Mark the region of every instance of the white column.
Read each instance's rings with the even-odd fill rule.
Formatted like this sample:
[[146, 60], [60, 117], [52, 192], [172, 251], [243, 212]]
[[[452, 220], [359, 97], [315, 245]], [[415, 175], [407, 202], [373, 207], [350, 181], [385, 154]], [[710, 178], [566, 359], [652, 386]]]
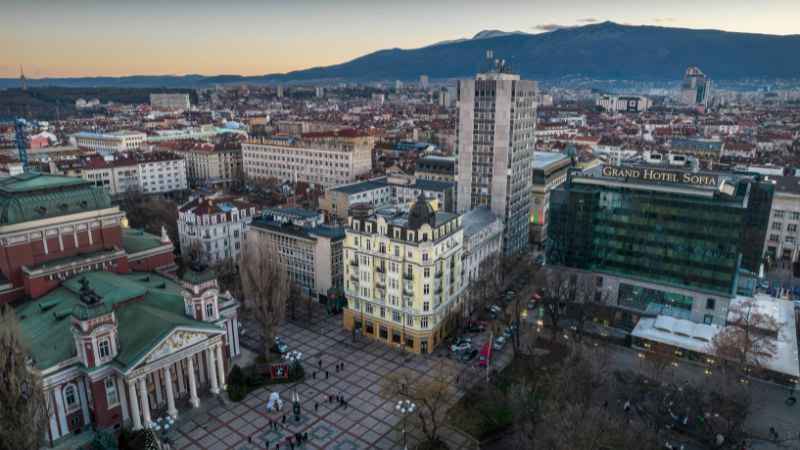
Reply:
[[181, 361], [178, 361], [175, 366], [177, 373], [178, 389], [179, 395], [183, 395], [186, 391], [185, 381], [184, 376], [184, 370]]
[[144, 427], [149, 428], [152, 421], [150, 411], [149, 400], [146, 383], [146, 378], [147, 377], [143, 376], [138, 379], [140, 400], [141, 400], [141, 404], [143, 423]]
[[220, 393], [215, 365], [214, 362], [214, 348], [208, 348], [205, 350], [205, 354], [207, 365], [208, 377], [210, 381], [210, 389], [211, 393], [216, 395]]
[[138, 430], [142, 428], [142, 425], [138, 398], [135, 385], [135, 381], [131, 380], [127, 380], [128, 390], [128, 398], [130, 403], [131, 411], [132, 425], [134, 430]]
[[81, 406], [84, 423], [84, 426], [89, 426], [91, 418], [90, 419], [86, 389], [85, 380], [81, 379], [78, 385], [79, 397], [81, 402]]
[[47, 405], [50, 413], [49, 420], [49, 425], [51, 433], [52, 441], [60, 438], [61, 434], [58, 428], [58, 414], [56, 410], [53, 392], [52, 390], [45, 393], [48, 398]]
[[174, 418], [177, 418], [178, 413], [175, 405], [173, 388], [172, 381], [171, 371], [169, 366], [164, 369], [165, 386], [166, 390], [167, 404], [167, 413]]
[[234, 345], [235, 351], [231, 355], [232, 358], [240, 354], [239, 331], [239, 326], [238, 328], [239, 322], [237, 317], [233, 321], [233, 329]]
[[60, 385], [55, 388], [54, 393], [56, 405], [56, 411], [62, 435], [68, 434], [69, 430], [67, 424], [65, 411], [64, 407], [63, 396], [63, 392]]
[[157, 370], [152, 373], [153, 382], [155, 389], [156, 404], [159, 408], [162, 405], [163, 401], [162, 388], [161, 390], [162, 382], [161, 370]]
[[188, 363], [187, 370], [188, 368], [189, 386], [190, 403], [194, 409], [199, 407], [199, 399], [197, 393], [195, 374], [194, 364], [193, 357], [190, 356], [187, 360]]
[[[202, 353], [198, 353], [196, 354], [197, 358], [199, 377], [199, 379], [201, 384], [205, 384], [206, 382], [206, 371], [203, 362], [203, 355]], [[205, 366], [207, 367], [207, 363]]]
[[128, 398], [125, 388], [124, 382], [122, 377], [118, 376], [114, 378], [117, 387], [117, 391], [120, 398], [120, 406], [121, 406], [123, 422], [129, 420]]
[[226, 390], [226, 379], [225, 372], [223, 355], [222, 344], [219, 344], [216, 348], [216, 352], [217, 358], [216, 362], [219, 378], [219, 384], [222, 390]]

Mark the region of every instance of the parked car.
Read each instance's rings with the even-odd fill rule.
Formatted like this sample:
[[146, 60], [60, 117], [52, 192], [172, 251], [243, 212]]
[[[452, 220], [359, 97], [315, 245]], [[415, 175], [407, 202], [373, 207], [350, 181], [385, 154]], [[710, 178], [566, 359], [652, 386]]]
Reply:
[[534, 262], [535, 264], [540, 265], [544, 265], [545, 261], [545, 259], [544, 255], [539, 255], [535, 258]]
[[485, 331], [486, 327], [486, 326], [485, 322], [480, 321], [478, 322], [472, 322], [467, 326], [466, 331], [469, 332], [476, 333]]
[[473, 360], [478, 354], [479, 353], [477, 349], [471, 349], [466, 351], [460, 356], [460, 360], [463, 362], [467, 362]]
[[513, 328], [509, 326], [503, 331], [503, 335], [502, 336], [506, 339], [510, 339], [514, 332], [514, 330]]
[[459, 352], [467, 350], [471, 348], [471, 338], [467, 337], [459, 337], [454, 340], [453, 344], [451, 344], [450, 349], [453, 352]]
[[502, 310], [503, 309], [499, 306], [495, 304], [494, 304], [490, 306], [490, 311], [496, 314], [500, 313]]
[[497, 336], [494, 341], [493, 348], [496, 350], [500, 350], [504, 347], [506, 340], [507, 339], [503, 336]]

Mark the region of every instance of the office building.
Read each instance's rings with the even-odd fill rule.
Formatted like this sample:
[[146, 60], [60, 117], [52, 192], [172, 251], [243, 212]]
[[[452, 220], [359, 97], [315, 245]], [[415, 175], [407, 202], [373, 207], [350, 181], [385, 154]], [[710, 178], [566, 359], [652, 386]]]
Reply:
[[450, 182], [432, 181], [405, 175], [392, 175], [392, 176], [377, 178], [366, 181], [339, 186], [326, 190], [324, 197], [320, 199], [320, 209], [325, 212], [328, 218], [344, 223], [347, 219], [351, 206], [359, 204], [367, 204], [374, 208], [395, 205], [401, 205], [410, 206], [417, 198], [422, 193], [428, 201], [435, 203], [435, 209], [454, 213], [455, 184]]
[[358, 330], [362, 335], [418, 353], [429, 353], [447, 338], [448, 329], [446, 325], [451, 314], [462, 314], [464, 282], [463, 263], [463, 233], [461, 217], [453, 213], [435, 212], [424, 198], [420, 197], [410, 209], [405, 211], [397, 208], [380, 209], [369, 215], [354, 215], [349, 218], [344, 247], [344, 275], [347, 304], [343, 314], [343, 326], [349, 330]]
[[691, 66], [686, 69], [680, 91], [680, 103], [685, 106], [698, 109], [704, 111], [708, 108], [711, 98], [711, 80], [697, 67]]
[[242, 160], [242, 150], [234, 148], [217, 148], [212, 144], [205, 144], [175, 151], [184, 158], [185, 162], [188, 181], [192, 186], [227, 186], [241, 182], [243, 177]]
[[324, 225], [322, 213], [296, 208], [269, 208], [264, 210], [260, 218], [253, 221], [247, 232], [247, 242], [269, 249], [277, 253], [274, 257], [288, 272], [290, 281], [299, 287], [304, 296], [326, 304], [330, 293], [343, 291], [343, 246], [345, 235], [345, 228]]
[[566, 181], [568, 171], [572, 164], [572, 159], [563, 153], [545, 152], [534, 152], [534, 164], [531, 195], [530, 234], [531, 243], [539, 247], [543, 245], [547, 237], [547, 229], [550, 201], [550, 193]]
[[429, 86], [429, 79], [428, 75], [420, 75], [419, 80], [419, 85], [421, 89], [427, 89]]
[[178, 219], [177, 224], [181, 251], [182, 255], [194, 255], [199, 256], [201, 262], [214, 266], [228, 259], [238, 261], [247, 227], [257, 215], [257, 209], [255, 205], [230, 196], [217, 196], [215, 197], [199, 197], [181, 205], [178, 211]]
[[142, 132], [118, 131], [120, 132], [99, 133], [91, 132], [80, 132], [74, 135], [75, 145], [79, 148], [92, 150], [104, 156], [109, 156], [117, 153], [133, 151], [140, 148], [146, 143], [147, 135]]
[[372, 151], [375, 139], [367, 133], [351, 130], [334, 132], [308, 133], [301, 138], [288, 137], [254, 138], [243, 144], [242, 148], [243, 162], [243, 171], [246, 178], [253, 180], [275, 178], [281, 181], [304, 182], [329, 188], [356, 181], [358, 177], [369, 174], [372, 169]]
[[676, 170], [664, 165], [643, 165], [615, 166], [603, 165], [581, 172], [572, 172], [563, 186], [551, 193], [550, 222], [548, 229], [547, 263], [597, 274], [596, 285], [606, 292], [608, 301], [620, 309], [632, 324], [642, 315], [669, 314], [698, 323], [715, 324], [724, 323], [729, 302], [737, 293], [749, 290], [762, 262], [763, 241], [766, 234], [774, 186], [758, 177], [735, 174]]
[[531, 193], [531, 173], [533, 166], [534, 135], [536, 119], [535, 97], [537, 88], [535, 81], [521, 80], [519, 75], [509, 73], [505, 65], [499, 62], [492, 72], [478, 74], [474, 80], [461, 80], [458, 85], [458, 134], [457, 139], [458, 181], [457, 208], [461, 213], [486, 204], [504, 223], [504, 254], [509, 255], [519, 253], [527, 248], [528, 242]]
[[616, 113], [620, 112], [635, 113], [647, 112], [652, 104], [651, 100], [643, 96], [602, 95], [596, 100], [596, 105], [604, 110], [604, 111]]
[[189, 94], [181, 93], [150, 93], [150, 104], [153, 109], [164, 111], [185, 111], [190, 109], [191, 105]]
[[768, 180], [774, 184], [775, 189], [765, 246], [766, 255], [773, 261], [785, 264], [795, 264], [800, 258], [800, 179], [796, 177], [784, 176], [768, 176]]

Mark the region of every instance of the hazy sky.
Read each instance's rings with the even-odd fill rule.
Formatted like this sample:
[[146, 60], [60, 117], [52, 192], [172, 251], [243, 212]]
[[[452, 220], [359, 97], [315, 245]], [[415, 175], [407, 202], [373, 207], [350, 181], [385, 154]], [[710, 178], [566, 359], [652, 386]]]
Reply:
[[800, 0], [459, 0], [193, 0], [0, 0], [0, 77], [18, 76], [20, 63], [29, 77], [152, 74], [265, 74], [339, 63], [384, 47], [415, 48], [443, 40], [471, 36], [483, 29], [519, 30], [533, 33], [559, 26], [579, 25], [607, 19], [622, 23], [643, 24], [777, 34], [800, 34]]

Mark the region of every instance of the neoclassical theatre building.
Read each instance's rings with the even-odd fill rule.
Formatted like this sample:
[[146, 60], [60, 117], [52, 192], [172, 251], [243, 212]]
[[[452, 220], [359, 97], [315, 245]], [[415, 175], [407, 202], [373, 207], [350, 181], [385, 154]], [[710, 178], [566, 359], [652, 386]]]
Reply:
[[238, 301], [220, 292], [214, 272], [188, 269], [181, 279], [175, 277], [173, 246], [165, 232], [158, 236], [127, 228], [124, 213], [111, 204], [107, 193], [81, 180], [32, 173], [0, 180], [0, 299], [13, 304], [31, 352], [31, 368], [41, 375], [49, 410], [48, 443], [57, 444], [59, 439], [88, 428], [117, 428], [125, 424], [135, 429], [151, 426], [158, 417], [178, 415], [181, 408], [198, 407], [202, 397], [217, 394], [224, 388], [231, 359], [239, 354], [238, 325]]

